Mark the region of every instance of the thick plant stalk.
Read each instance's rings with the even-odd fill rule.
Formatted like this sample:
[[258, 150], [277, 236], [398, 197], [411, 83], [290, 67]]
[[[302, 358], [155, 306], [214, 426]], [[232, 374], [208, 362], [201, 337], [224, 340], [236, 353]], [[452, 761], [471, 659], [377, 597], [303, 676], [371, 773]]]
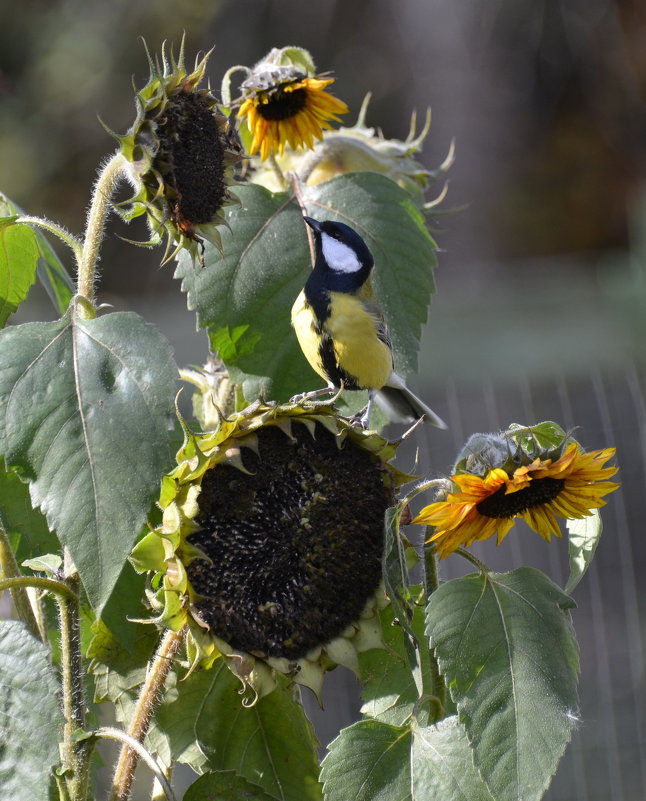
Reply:
[[[155, 707], [174, 658], [184, 638], [185, 628], [179, 631], [167, 631], [149, 667], [146, 680], [142, 688], [129, 726], [128, 737], [141, 744], [147, 732]], [[139, 755], [131, 746], [123, 745], [115, 771], [110, 801], [128, 801]]]
[[[431, 685], [430, 689], [432, 698], [436, 701], [433, 705], [435, 712], [430, 723], [436, 723], [444, 717], [444, 710], [446, 699], [446, 686], [433, 650], [431, 650]], [[433, 543], [427, 542], [424, 547], [424, 566], [426, 597], [428, 602], [432, 593], [438, 588], [439, 584], [437, 566], [437, 559]], [[433, 535], [432, 527], [428, 527], [427, 533], [429, 537]]]
[[[17, 616], [27, 627], [31, 634], [37, 638], [41, 637], [37, 621], [32, 609], [27, 592], [25, 587], [14, 585], [10, 590], [12, 599]], [[20, 569], [16, 561], [5, 530], [0, 522], [0, 579], [11, 579], [21, 576]]]

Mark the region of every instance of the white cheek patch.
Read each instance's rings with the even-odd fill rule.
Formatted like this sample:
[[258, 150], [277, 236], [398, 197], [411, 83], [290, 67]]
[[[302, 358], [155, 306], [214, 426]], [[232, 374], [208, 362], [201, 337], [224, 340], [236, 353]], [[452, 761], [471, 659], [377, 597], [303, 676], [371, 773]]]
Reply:
[[323, 233], [321, 241], [323, 255], [329, 267], [335, 272], [348, 273], [353, 273], [358, 271], [362, 266], [357, 257], [356, 253], [347, 245], [338, 241], [327, 234]]

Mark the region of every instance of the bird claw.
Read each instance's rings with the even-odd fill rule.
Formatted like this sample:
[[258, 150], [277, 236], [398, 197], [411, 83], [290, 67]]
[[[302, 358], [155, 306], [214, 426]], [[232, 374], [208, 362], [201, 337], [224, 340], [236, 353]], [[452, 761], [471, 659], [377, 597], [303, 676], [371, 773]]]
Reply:
[[354, 426], [358, 426], [364, 429], [368, 429], [369, 423], [370, 406], [368, 403], [366, 406], [351, 417], [349, 419], [350, 424]]

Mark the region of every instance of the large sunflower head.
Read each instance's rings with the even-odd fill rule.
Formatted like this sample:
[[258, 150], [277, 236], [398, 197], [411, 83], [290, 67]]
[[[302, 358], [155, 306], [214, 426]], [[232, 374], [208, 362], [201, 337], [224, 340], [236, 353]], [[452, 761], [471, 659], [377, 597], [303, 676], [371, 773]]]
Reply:
[[196, 253], [202, 236], [217, 245], [221, 245], [217, 225], [223, 222], [222, 207], [235, 199], [228, 188], [233, 181], [233, 165], [241, 158], [241, 147], [235, 129], [221, 112], [209, 88], [200, 88], [210, 52], [203, 56], [190, 74], [185, 67], [183, 42], [178, 60], [171, 51], [169, 59], [163, 49], [161, 59], [153, 61], [149, 54], [150, 76], [148, 82], [135, 96], [137, 116], [128, 133], [117, 137], [123, 155], [129, 164], [129, 175], [137, 193], [121, 207], [121, 215], [128, 220], [146, 213], [152, 234], [150, 245], [158, 244], [166, 232], [169, 249], [173, 242]]
[[[258, 152], [262, 161], [275, 153], [282, 154], [287, 145], [295, 150], [304, 147], [312, 149], [315, 139], [321, 139], [325, 130], [331, 127], [330, 122], [339, 120], [339, 116], [349, 110], [344, 102], [329, 94], [326, 90], [335, 80], [327, 75], [317, 75], [310, 54], [301, 48], [289, 47], [280, 49], [275, 48], [251, 69], [243, 68], [248, 75], [241, 85], [241, 95], [237, 101], [239, 118], [244, 121], [250, 135], [249, 152], [252, 156]], [[228, 95], [231, 71], [225, 77], [223, 95]]]
[[258, 402], [244, 411], [220, 420], [216, 430], [201, 434], [188, 433], [177, 457], [177, 467], [163, 479], [159, 504], [163, 513], [162, 523], [142, 539], [133, 552], [132, 561], [139, 571], [152, 571], [152, 599], [159, 612], [157, 621], [176, 629], [188, 623], [188, 652], [191, 663], [206, 667], [223, 656], [233, 672], [260, 696], [274, 687], [273, 671], [283, 672], [319, 694], [324, 672], [338, 663], [357, 670], [357, 652], [381, 645], [377, 611], [386, 602], [381, 580], [384, 515], [393, 502], [395, 488], [407, 478], [387, 463], [397, 447], [374, 433], [356, 429], [335, 413], [331, 405], [270, 405]]
[[603, 466], [616, 453], [614, 448], [586, 452], [555, 423], [548, 422], [532, 427], [513, 425], [506, 431], [493, 434], [476, 434], [468, 441], [459, 457], [451, 477], [451, 490], [441, 493], [443, 497], [421, 510], [412, 522], [436, 527], [431, 539], [442, 559], [458, 548], [497, 535], [498, 544], [502, 541], [517, 519], [523, 519], [548, 542], [552, 535], [561, 536], [557, 518], [578, 519], [588, 516], [591, 510], [605, 506], [604, 496], [620, 485], [608, 480], [616, 473], [617, 468]]

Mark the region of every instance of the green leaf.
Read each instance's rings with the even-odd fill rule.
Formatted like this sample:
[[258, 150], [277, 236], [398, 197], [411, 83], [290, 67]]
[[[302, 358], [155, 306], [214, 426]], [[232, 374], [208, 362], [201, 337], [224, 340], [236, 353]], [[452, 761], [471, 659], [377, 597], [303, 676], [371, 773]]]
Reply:
[[38, 258], [40, 254], [34, 231], [27, 225], [17, 223], [11, 217], [0, 220], [0, 328], [5, 325], [9, 317], [26, 297], [35, 279]]
[[37, 270], [38, 279], [45, 289], [57, 313], [63, 315], [69, 306], [75, 291], [75, 286], [65, 267], [47, 240], [40, 232], [36, 231], [41, 257], [38, 261]]
[[59, 761], [58, 743], [62, 736], [63, 719], [58, 706], [59, 687], [51, 669], [46, 647], [27, 632], [23, 624], [16, 621], [1, 621], [0, 626], [0, 782], [2, 797], [14, 801], [36, 801], [49, 798], [50, 771]]
[[318, 764], [314, 734], [301, 706], [282, 685], [250, 707], [244, 707], [240, 694], [240, 683], [221, 660], [211, 670], [198, 670], [176, 684], [176, 697], [168, 699], [156, 712], [155, 725], [170, 741], [172, 758], [191, 765], [199, 770], [232, 771], [261, 786], [263, 790], [281, 801], [320, 801], [321, 791], [318, 781]]
[[50, 531], [44, 516], [39, 510], [34, 510], [31, 503], [28, 486], [14, 473], [5, 471], [0, 459], [0, 523], [13, 540], [17, 541], [16, 559], [19, 564], [27, 560], [58, 550], [59, 546], [56, 536]]
[[569, 594], [574, 590], [586, 572], [594, 556], [603, 528], [601, 515], [598, 509], [592, 509], [587, 517], [580, 519], [568, 519], [566, 523], [569, 536], [568, 548], [570, 573], [564, 591]]
[[[393, 624], [394, 612], [392, 604], [379, 612], [382, 633], [387, 649], [373, 649], [359, 654], [360, 673], [363, 684], [362, 695], [364, 702], [361, 710], [362, 714], [389, 724], [399, 726], [404, 725], [414, 712], [419, 721], [425, 713], [426, 708], [418, 702], [430, 682], [430, 650], [424, 630], [425, 622], [425, 611], [422, 605], [414, 604], [411, 626], [414, 635], [416, 652], [412, 664], [406, 642], [407, 636], [401, 626]], [[417, 595], [421, 588], [413, 587], [413, 592]]]
[[[374, 720], [367, 720], [356, 723], [342, 731], [329, 747], [329, 752], [322, 764], [321, 777], [324, 787], [325, 801], [412, 801], [411, 786], [411, 765], [410, 756], [412, 741], [412, 734], [410, 728], [393, 726]], [[425, 801], [431, 801], [426, 795]]]
[[460, 726], [456, 716], [442, 720], [434, 726], [423, 728], [414, 727], [411, 758], [412, 780], [412, 797], [421, 801], [487, 801], [495, 801], [473, 764], [473, 758], [464, 729]]
[[[24, 226], [32, 232], [38, 252], [38, 257], [35, 267], [37, 276], [50, 298], [55, 308], [60, 315], [64, 314], [69, 305], [74, 293], [74, 284], [66, 269], [43, 234], [37, 227]], [[23, 210], [5, 196], [0, 193], [0, 216], [11, 216], [23, 214]], [[2, 270], [0, 266], [0, 287], [2, 284]], [[32, 284], [34, 277], [32, 273]]]
[[233, 771], [210, 772], [202, 776], [193, 783], [184, 794], [183, 801], [242, 801], [276, 801], [276, 797], [269, 795], [257, 785], [238, 775]]
[[506, 437], [516, 442], [519, 448], [532, 460], [539, 457], [544, 458], [552, 451], [556, 451], [560, 454], [563, 444], [567, 439], [567, 435], [560, 425], [551, 421], [546, 421], [532, 426], [524, 426], [520, 424], [511, 424], [506, 433]]
[[576, 721], [577, 701], [578, 650], [568, 611], [575, 603], [541, 572], [532, 568], [521, 568], [506, 574], [472, 575], [446, 582], [433, 593], [427, 608], [427, 629], [473, 749], [475, 762], [494, 797], [499, 801], [537, 801], [542, 795], [564, 751]]
[[174, 384], [177, 374], [169, 346], [158, 330], [134, 313], [115, 313], [91, 320], [81, 320], [73, 313], [54, 323], [30, 323], [0, 331], [0, 447], [8, 466], [29, 481], [33, 505], [40, 508], [63, 545], [68, 547], [91, 603], [98, 613], [110, 595], [158, 490], [161, 474], [170, 467], [169, 426], [173, 408]]
[[[236, 381], [243, 381], [246, 398], [255, 398], [262, 391], [265, 396], [280, 400], [321, 384], [303, 356], [290, 323], [290, 310], [310, 271], [310, 255], [305, 228], [298, 205], [285, 193], [275, 195], [254, 184], [235, 188], [241, 204], [227, 208], [228, 230], [222, 229], [224, 256], [214, 247], [206, 243], [205, 268], [196, 267], [187, 253], [181, 254], [176, 274], [188, 296], [188, 307], [197, 311], [199, 326], [207, 328], [213, 349], [219, 348]], [[342, 220], [358, 230], [372, 251], [376, 261], [374, 286], [392, 335], [397, 369], [403, 375], [416, 370], [419, 339], [433, 288], [432, 270], [435, 264], [435, 246], [410, 195], [385, 176], [367, 172], [342, 175], [315, 187], [305, 187], [303, 197], [309, 214], [317, 218]]]

